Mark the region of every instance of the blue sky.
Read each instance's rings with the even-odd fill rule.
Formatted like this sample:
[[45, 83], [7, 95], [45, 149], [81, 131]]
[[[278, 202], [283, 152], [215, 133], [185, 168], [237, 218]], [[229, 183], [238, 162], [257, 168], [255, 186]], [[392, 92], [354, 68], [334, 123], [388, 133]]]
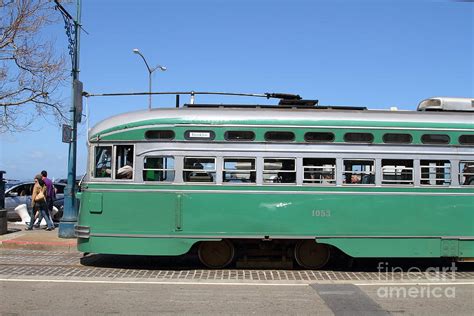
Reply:
[[[418, 102], [430, 96], [450, 96], [473, 97], [474, 87], [473, 40], [474, 4], [469, 2], [415, 0], [411, 1], [220, 1], [101, 1], [83, 0], [82, 24], [89, 35], [83, 33], [81, 39], [80, 77], [86, 91], [93, 93], [148, 91], [148, 73], [142, 60], [131, 51], [138, 47], [151, 65], [162, 64], [169, 69], [165, 72], [156, 72], [153, 76], [153, 91], [221, 91], [258, 93], [271, 92], [297, 93], [307, 99], [319, 99], [321, 104], [366, 106], [370, 108], [388, 108], [394, 105], [401, 109], [415, 109]], [[29, 132], [1, 135], [0, 170], [7, 170], [6, 178], [29, 179], [43, 169], [47, 169], [53, 178], [66, 177], [68, 145], [61, 143], [61, 131], [53, 122], [37, 121]], [[91, 126], [103, 119], [115, 114], [147, 108], [148, 98], [140, 97], [89, 98]], [[85, 122], [79, 128], [78, 155], [78, 174], [84, 173], [86, 164]], [[62, 22], [50, 28], [58, 51], [68, 52]], [[153, 98], [153, 107], [174, 107], [174, 96]], [[197, 102], [236, 102], [232, 99], [197, 97]], [[68, 98], [71, 89], [67, 86], [62, 93]], [[238, 102], [252, 103], [253, 99], [243, 99]], [[68, 9], [71, 13], [75, 12], [75, 7], [71, 4]]]

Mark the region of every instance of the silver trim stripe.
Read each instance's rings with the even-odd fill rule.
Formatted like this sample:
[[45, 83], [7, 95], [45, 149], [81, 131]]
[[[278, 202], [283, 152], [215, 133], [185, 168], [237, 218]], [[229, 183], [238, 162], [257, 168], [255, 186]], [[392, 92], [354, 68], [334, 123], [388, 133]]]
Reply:
[[[171, 127], [169, 128], [181, 127], [194, 128], [192, 127], [207, 128], [217, 128], [221, 127], [226, 128], [267, 128], [288, 128], [311, 129], [337, 129], [368, 130], [366, 129], [375, 130], [407, 130], [430, 131], [445, 131], [472, 132], [472, 129], [466, 128], [432, 128], [410, 127], [390, 127], [382, 126], [384, 127], [370, 126], [345, 126], [323, 125], [261, 125], [253, 124], [249, 125], [245, 124], [222, 124], [218, 125], [202, 124], [161, 124], [157, 123], [152, 125], [145, 125], [103, 133], [99, 136], [104, 137], [127, 131], [130, 131], [142, 129]], [[94, 137], [90, 137], [92, 142]]]
[[83, 226], [77, 225], [74, 227], [76, 236], [78, 238], [88, 239], [90, 236], [90, 227], [88, 226]]
[[255, 191], [251, 190], [192, 190], [170, 189], [86, 189], [82, 192], [156, 192], [171, 192], [179, 194], [180, 193], [203, 193], [236, 194], [270, 194], [274, 195], [287, 194], [310, 195], [376, 195], [410, 195], [433, 196], [474, 196], [474, 191], [469, 193], [443, 192], [387, 192], [347, 191], [343, 192], [333, 191], [267, 191], [259, 190]]
[[354, 126], [350, 125], [346, 126], [324, 125], [277, 125], [279, 124], [271, 125], [262, 125], [254, 124], [250, 125], [242, 124], [222, 124], [218, 125], [198, 124], [193, 125], [183, 124], [177, 124], [174, 126], [185, 127], [191, 126], [204, 127], [243, 127], [255, 127], [268, 128], [266, 127], [275, 128], [279, 127], [284, 128], [300, 128], [304, 129], [308, 128], [327, 129], [352, 129], [391, 130], [421, 130], [444, 131], [473, 131], [473, 128], [439, 128], [433, 127], [429, 128], [425, 127], [405, 127], [369, 126]]
[[[272, 143], [272, 145], [287, 145], [292, 146], [291, 150], [292, 154], [305, 153], [331, 153], [336, 155], [339, 154], [368, 154], [372, 155], [377, 154], [386, 154], [384, 155], [396, 154], [411, 155], [420, 153], [420, 149], [426, 149], [424, 148], [414, 147], [409, 150], [405, 149], [395, 150], [389, 150], [372, 146], [368, 147], [367, 144], [357, 144], [360, 146], [356, 148], [347, 149], [347, 146], [338, 146], [339, 148], [331, 150], [327, 150], [315, 148], [301, 147], [300, 146], [293, 148], [294, 143], [288, 143], [282, 144]], [[260, 151], [253, 148], [243, 148], [239, 147], [233, 148], [217, 147], [212, 144], [205, 144], [210, 146], [198, 148], [186, 148], [186, 149], [174, 147], [160, 147], [148, 149], [137, 153], [137, 156], [142, 156], [148, 153], [157, 152], [176, 152], [184, 156], [190, 152], [201, 152], [210, 150], [218, 152], [243, 152], [254, 153], [259, 156], [261, 156]], [[457, 155], [462, 156], [467, 155], [469, 156], [474, 154], [474, 150], [470, 148], [463, 148], [454, 153]], [[453, 155], [453, 151], [430, 151], [429, 155]], [[274, 153], [288, 153], [288, 148], [279, 148], [275, 146], [271, 152]], [[465, 153], [461, 150], [466, 150]], [[355, 146], [353, 143], [351, 147]]]
[[91, 233], [90, 237], [115, 237], [138, 238], [169, 238], [192, 239], [257, 239], [261, 240], [278, 239], [316, 239], [314, 240], [323, 239], [443, 239], [474, 240], [474, 236], [318, 236], [296, 235], [219, 235], [184, 235], [178, 234], [174, 235], [164, 234], [122, 234], [100, 233]]

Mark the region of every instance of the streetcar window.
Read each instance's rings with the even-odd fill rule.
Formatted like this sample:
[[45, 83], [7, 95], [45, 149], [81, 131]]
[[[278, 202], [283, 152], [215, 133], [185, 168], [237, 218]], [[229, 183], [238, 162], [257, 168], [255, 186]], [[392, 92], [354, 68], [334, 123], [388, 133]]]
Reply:
[[448, 135], [442, 134], [424, 134], [423, 136], [422, 134], [421, 140], [423, 144], [447, 144], [450, 142], [450, 138]]
[[164, 140], [172, 140], [175, 138], [175, 134], [174, 131], [170, 130], [150, 130], [145, 132], [145, 138], [149, 139]]
[[115, 179], [133, 179], [133, 163], [134, 153], [132, 145], [119, 145], [115, 147], [115, 164], [116, 168]]
[[255, 158], [224, 158], [223, 182], [236, 183], [256, 183], [256, 177]]
[[328, 132], [307, 132], [306, 134], [305, 132], [304, 138], [306, 142], [333, 142], [335, 138], [334, 133]]
[[414, 185], [413, 172], [413, 160], [402, 160], [382, 159], [382, 184], [403, 185]]
[[420, 184], [423, 185], [439, 185], [443, 186], [450, 185], [451, 181], [451, 165], [450, 161], [446, 160], [420, 160], [421, 173]]
[[308, 185], [313, 184], [336, 184], [335, 172], [336, 172], [336, 159], [314, 158], [303, 158], [303, 164], [304, 174], [303, 183]]
[[266, 183], [296, 183], [296, 176], [295, 159], [289, 158], [273, 158], [269, 159], [264, 159], [263, 182]]
[[112, 170], [111, 172], [112, 167], [111, 165], [112, 161], [111, 156], [112, 158], [112, 146], [96, 146], [94, 153], [94, 171], [93, 176], [96, 178], [111, 178]]
[[142, 176], [144, 181], [154, 181], [169, 182], [174, 181], [175, 176], [174, 163], [174, 157], [168, 156], [146, 156], [143, 161], [144, 163]]
[[384, 143], [388, 143], [407, 144], [412, 143], [412, 137], [410, 134], [398, 133], [387, 133], [383, 135], [383, 141]]
[[184, 162], [183, 177], [185, 182], [215, 182], [215, 178], [216, 168], [215, 158], [205, 157], [185, 157]]
[[474, 135], [461, 135], [458, 140], [461, 145], [474, 145]]
[[344, 184], [375, 184], [375, 180], [374, 161], [372, 160], [344, 160], [344, 174], [343, 172], [344, 180]]
[[253, 141], [255, 138], [255, 133], [252, 131], [226, 131], [224, 136], [226, 140], [231, 141]]
[[198, 131], [186, 131], [184, 135], [186, 140], [212, 140], [215, 138], [215, 134], [214, 131], [202, 131], [196, 130]]
[[372, 143], [374, 139], [373, 135], [370, 133], [346, 133], [344, 136], [344, 141], [346, 142], [365, 143]]
[[474, 185], [474, 161], [462, 161], [460, 162], [460, 166], [459, 183], [462, 185]]
[[269, 131], [265, 133], [265, 140], [269, 141], [280, 142], [290, 141], [294, 141], [295, 137], [294, 133], [293, 132], [281, 131]]

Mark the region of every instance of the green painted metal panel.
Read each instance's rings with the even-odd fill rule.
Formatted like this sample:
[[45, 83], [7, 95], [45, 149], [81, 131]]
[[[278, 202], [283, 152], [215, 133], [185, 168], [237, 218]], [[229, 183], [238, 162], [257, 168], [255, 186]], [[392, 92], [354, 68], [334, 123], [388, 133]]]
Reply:
[[458, 242], [459, 248], [459, 257], [468, 258], [474, 258], [474, 241], [472, 240], [459, 240], [459, 244]]
[[455, 239], [443, 239], [441, 242], [441, 256], [446, 257], [458, 257], [459, 253], [459, 240]]
[[424, 238], [414, 239], [398, 239], [394, 238], [388, 239], [366, 238], [333, 238], [331, 239], [317, 239], [318, 242], [333, 245], [353, 257], [415, 257], [440, 257], [440, 239], [428, 239]]
[[102, 193], [96, 193], [91, 193], [86, 195], [87, 199], [87, 203], [90, 213], [100, 214], [103, 210], [103, 206]]
[[[327, 188], [244, 186], [217, 186], [164, 185], [149, 186], [134, 185], [92, 184], [82, 194], [81, 210], [89, 210], [93, 205], [94, 199], [88, 197], [103, 194], [103, 214], [91, 214], [80, 211], [79, 225], [90, 226], [92, 234], [113, 234], [178, 236], [182, 234], [198, 239], [213, 236], [217, 238], [228, 236], [237, 237], [282, 236], [288, 238], [303, 236], [318, 236], [335, 237], [324, 241], [339, 247], [352, 256], [418, 256], [425, 257], [474, 255], [474, 240], [458, 241], [459, 236], [474, 236], [474, 195], [441, 195], [441, 193], [473, 193], [472, 188], [452, 189], [409, 188], [405, 189], [383, 188]], [[92, 192], [91, 190], [115, 188], [123, 192]], [[174, 190], [171, 192], [163, 192], [158, 189]], [[441, 236], [448, 240], [441, 243]], [[155, 191], [136, 191], [142, 189]], [[94, 249], [93, 243], [89, 248]]]
[[88, 239], [78, 239], [78, 250], [82, 252], [90, 252], [106, 254], [117, 254], [152, 255], [180, 255], [189, 251], [193, 244], [194, 244], [202, 239], [181, 239], [159, 238], [141, 238], [97, 237], [92, 237]]

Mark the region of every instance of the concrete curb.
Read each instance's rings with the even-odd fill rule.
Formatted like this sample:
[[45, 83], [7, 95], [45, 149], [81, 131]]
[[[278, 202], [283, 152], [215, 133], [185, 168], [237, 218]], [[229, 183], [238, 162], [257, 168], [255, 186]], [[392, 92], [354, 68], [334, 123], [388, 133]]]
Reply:
[[61, 251], [76, 252], [77, 250], [77, 241], [75, 240], [66, 241], [64, 242], [28, 241], [16, 240], [13, 239], [9, 240], [0, 241], [0, 248], [5, 249], [13, 249], [36, 250], [45, 250], [52, 251], [57, 250]]
[[63, 239], [58, 237], [57, 230], [49, 232], [41, 230], [24, 231], [24, 225], [13, 225], [15, 224], [9, 226], [9, 233], [0, 236], [0, 249], [12, 249], [35, 250], [60, 251], [77, 252], [77, 239]]

